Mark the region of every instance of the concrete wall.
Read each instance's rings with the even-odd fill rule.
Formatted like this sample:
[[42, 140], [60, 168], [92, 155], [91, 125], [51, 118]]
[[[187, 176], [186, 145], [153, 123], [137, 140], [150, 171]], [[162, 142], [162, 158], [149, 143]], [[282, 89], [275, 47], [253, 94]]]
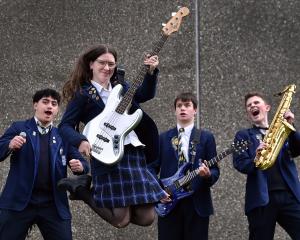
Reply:
[[[159, 38], [162, 22], [168, 21], [178, 5], [189, 7], [190, 15], [184, 18], [178, 32], [171, 35], [160, 53], [160, 79], [156, 98], [142, 106], [155, 120], [161, 132], [175, 125], [172, 103], [175, 96], [181, 91], [191, 91], [198, 93], [200, 102], [200, 126], [212, 131], [215, 135], [219, 151], [224, 150], [231, 142], [236, 130], [249, 125], [246, 120], [243, 107], [243, 95], [249, 91], [258, 89], [270, 96], [274, 105], [273, 113], [280, 99], [272, 97], [272, 94], [282, 90], [286, 84], [294, 83], [300, 86], [300, 42], [300, 2], [295, 0], [258, 0], [206, 0], [198, 1], [144, 0], [138, 1], [98, 0], [63, 0], [41, 1], [27, 0], [0, 0], [0, 92], [1, 96], [0, 121], [0, 133], [2, 134], [12, 121], [28, 118], [32, 116], [31, 96], [36, 90], [46, 87], [53, 87], [60, 90], [77, 57], [89, 46], [99, 43], [109, 43], [117, 48], [119, 55], [119, 62], [125, 67], [127, 79], [133, 80], [142, 61], [144, 53], [150, 50], [153, 42]], [[211, 218], [210, 239], [247, 239], [247, 222], [243, 212], [245, 177], [232, 168], [231, 158], [229, 157], [220, 163], [221, 177], [213, 189], [215, 215]], [[156, 225], [146, 228], [131, 225], [125, 229], [117, 230], [102, 220], [81, 202], [71, 202], [73, 218], [73, 239], [156, 239]], [[1, 162], [0, 181], [3, 187], [9, 167], [9, 161]], [[295, 94], [292, 104], [297, 119], [299, 105], [299, 94]], [[289, 239], [283, 231], [277, 226], [276, 239]], [[28, 239], [41, 239], [39, 232], [35, 227]]]

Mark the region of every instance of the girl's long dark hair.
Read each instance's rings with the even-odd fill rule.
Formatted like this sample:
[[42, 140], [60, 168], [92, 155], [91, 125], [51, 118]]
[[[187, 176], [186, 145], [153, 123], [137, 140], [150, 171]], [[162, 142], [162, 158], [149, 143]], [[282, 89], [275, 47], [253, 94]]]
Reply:
[[[95, 61], [100, 55], [107, 53], [111, 53], [114, 57], [117, 63], [117, 53], [115, 49], [110, 46], [101, 44], [93, 47], [88, 50], [81, 55], [77, 61], [74, 68], [64, 86], [62, 91], [63, 101], [67, 103], [73, 98], [76, 91], [80, 90], [82, 86], [86, 83], [90, 83], [93, 76], [90, 67], [90, 63]], [[116, 67], [113, 75], [111, 81], [116, 78], [116, 73], [117, 69]]]

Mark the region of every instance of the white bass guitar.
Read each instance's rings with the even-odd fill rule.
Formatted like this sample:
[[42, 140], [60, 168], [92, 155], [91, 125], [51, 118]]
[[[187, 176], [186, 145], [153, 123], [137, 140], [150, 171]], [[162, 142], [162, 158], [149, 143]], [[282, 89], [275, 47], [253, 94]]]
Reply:
[[[138, 125], [142, 118], [142, 110], [140, 109], [136, 110], [133, 114], [128, 114], [132, 99], [136, 91], [141, 84], [148, 69], [148, 66], [143, 65], [140, 70], [137, 77], [123, 97], [121, 95], [123, 88], [121, 84], [116, 85], [110, 94], [104, 109], [100, 114], [87, 123], [83, 131], [83, 133], [87, 138], [91, 146], [91, 155], [97, 160], [107, 165], [115, 164], [122, 159], [124, 152], [124, 140], [128, 133], [134, 129]], [[180, 25], [183, 17], [189, 15], [189, 9], [183, 6], [168, 22], [162, 29], [161, 37], [154, 45], [152, 52], [149, 52], [150, 56], [157, 55], [161, 49], [168, 37], [172, 33], [178, 31]]]

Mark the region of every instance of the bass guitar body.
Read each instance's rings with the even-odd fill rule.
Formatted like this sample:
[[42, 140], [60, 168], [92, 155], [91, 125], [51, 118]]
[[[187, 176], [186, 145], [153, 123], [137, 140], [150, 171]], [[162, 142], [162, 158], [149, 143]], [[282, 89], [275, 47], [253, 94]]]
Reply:
[[172, 209], [176, 206], [177, 202], [181, 199], [189, 196], [193, 194], [193, 190], [188, 190], [183, 187], [179, 187], [179, 183], [178, 181], [184, 177], [191, 168], [192, 164], [188, 162], [181, 166], [174, 175], [168, 178], [160, 179], [161, 182], [165, 191], [170, 195], [171, 201], [166, 203], [157, 203], [155, 207], [155, 209], [157, 213], [160, 217], [163, 217], [170, 213]]
[[128, 133], [136, 127], [139, 123], [141, 119], [143, 114], [141, 109], [136, 110], [134, 113], [129, 115], [127, 111], [120, 113], [116, 112], [117, 107], [121, 100], [122, 85], [119, 84], [115, 86], [110, 94], [104, 109], [100, 114], [87, 123], [83, 131], [83, 133], [87, 138], [92, 147], [91, 151], [91, 155], [97, 160], [103, 163], [108, 165], [115, 164], [121, 160], [124, 154], [124, 140]]

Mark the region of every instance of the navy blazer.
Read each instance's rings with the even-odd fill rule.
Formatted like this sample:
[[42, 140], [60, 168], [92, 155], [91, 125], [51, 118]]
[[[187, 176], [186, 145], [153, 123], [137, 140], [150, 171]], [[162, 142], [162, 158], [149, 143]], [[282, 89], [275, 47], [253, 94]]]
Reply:
[[[0, 139], [0, 162], [6, 159], [10, 153], [9, 146], [11, 139], [22, 132], [26, 132], [26, 143], [18, 150], [12, 152], [10, 159], [10, 167], [5, 186], [0, 198], [0, 208], [20, 211], [24, 209], [30, 201], [36, 175], [37, 174], [40, 148], [37, 125], [34, 118], [28, 119], [30, 120], [14, 122], [6, 131]], [[51, 174], [51, 178], [53, 189], [53, 194], [54, 200], [59, 216], [63, 219], [70, 219], [71, 217], [68, 204], [67, 193], [57, 189], [57, 182], [61, 179], [67, 177], [67, 165], [69, 160], [74, 159], [79, 159], [83, 165], [85, 174], [89, 171], [89, 166], [87, 161], [83, 159], [81, 155], [76, 148], [67, 145], [63, 143], [61, 138], [58, 133], [58, 128], [53, 127], [50, 132], [50, 140], [49, 144], [50, 148]]]
[[[166, 178], [170, 177], [174, 175], [178, 169], [178, 155], [176, 147], [172, 143], [172, 138], [179, 136], [178, 135], [178, 131], [176, 127], [165, 132], [160, 135], [160, 150], [159, 159], [155, 162], [149, 165], [149, 169], [157, 174], [160, 173], [160, 178]], [[220, 174], [219, 169], [217, 165], [210, 168], [211, 173], [211, 177], [207, 179], [197, 176], [192, 182], [192, 187], [195, 193], [192, 195], [194, 206], [194, 208], [200, 216], [205, 217], [213, 214], [213, 207], [210, 188], [218, 179]], [[195, 159], [193, 167], [195, 169], [199, 167], [203, 160], [209, 160], [217, 155], [216, 150], [216, 145], [215, 140], [213, 134], [205, 130], [201, 130], [200, 139], [199, 143], [196, 146], [196, 152]], [[195, 126], [192, 131], [189, 143], [189, 148], [191, 151], [191, 143], [194, 137], [195, 131]], [[190, 150], [189, 155], [189, 159], [192, 159], [191, 152]]]
[[[78, 131], [76, 129], [81, 121], [84, 125], [102, 112], [105, 107], [104, 103], [93, 85], [89, 83], [82, 86], [80, 90], [76, 92], [74, 97], [69, 103], [59, 125], [59, 131], [64, 140], [78, 148], [82, 140], [87, 140], [85, 136]], [[151, 162], [158, 157], [158, 132], [155, 122], [143, 111], [143, 116], [141, 121], [138, 126], [134, 129], [142, 143], [146, 145], [145, 151], [147, 162]], [[142, 84], [135, 93], [129, 113], [131, 113], [140, 108], [139, 104], [147, 101], [153, 98], [156, 92], [158, 69], [155, 69], [153, 75], [146, 74]], [[100, 175], [108, 172], [114, 168], [114, 165], [106, 165], [97, 160], [92, 159], [91, 163], [92, 171], [92, 175]], [[129, 85], [125, 82], [122, 83], [124, 93], [129, 89]]]
[[[233, 153], [233, 166], [240, 172], [247, 175], [245, 205], [245, 212], [246, 214], [254, 208], [267, 205], [269, 201], [269, 198], [267, 182], [267, 175], [266, 171], [261, 170], [255, 167], [254, 159], [256, 154], [256, 150], [262, 138], [260, 131], [255, 128], [245, 129], [238, 132], [235, 137], [235, 141], [248, 140], [251, 144], [247, 150], [237, 154]], [[292, 132], [283, 146], [277, 158], [276, 163], [279, 167], [279, 170], [285, 182], [298, 201], [300, 202], [300, 187], [297, 169], [293, 158], [300, 155], [300, 132]]]

